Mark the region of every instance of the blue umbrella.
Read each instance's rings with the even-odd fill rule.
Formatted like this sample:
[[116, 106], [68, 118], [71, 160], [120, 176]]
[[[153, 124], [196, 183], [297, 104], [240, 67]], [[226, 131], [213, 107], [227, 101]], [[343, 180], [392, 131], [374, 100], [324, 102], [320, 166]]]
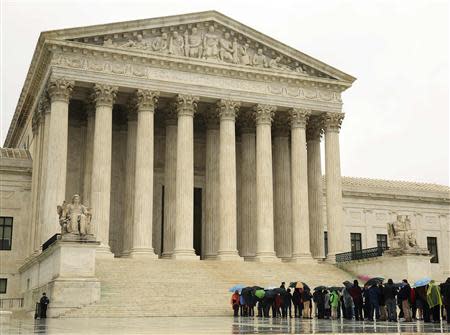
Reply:
[[419, 280], [414, 283], [414, 287], [420, 287], [425, 286], [431, 282], [431, 279], [427, 277], [423, 278]]
[[241, 290], [245, 287], [247, 286], [240, 284], [238, 284], [234, 286], [229, 289], [229, 292], [233, 292], [237, 291], [241, 292]]

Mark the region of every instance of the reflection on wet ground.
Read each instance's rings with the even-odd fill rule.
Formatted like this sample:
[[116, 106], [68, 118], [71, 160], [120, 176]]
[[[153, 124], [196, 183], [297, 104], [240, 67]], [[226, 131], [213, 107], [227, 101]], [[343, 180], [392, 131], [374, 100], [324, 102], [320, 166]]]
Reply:
[[348, 334], [371, 333], [384, 334], [401, 333], [405, 334], [418, 333], [450, 333], [450, 325], [446, 323], [433, 323], [413, 322], [409, 323], [369, 322], [363, 322], [340, 320], [333, 321], [329, 320], [270, 319], [250, 318], [207, 317], [203, 318], [197, 317], [153, 317], [148, 318], [103, 318], [45, 319], [41, 320], [25, 319], [12, 319], [9, 324], [0, 325], [0, 333], [5, 335], [22, 334], [287, 334], [298, 334], [329, 333]]

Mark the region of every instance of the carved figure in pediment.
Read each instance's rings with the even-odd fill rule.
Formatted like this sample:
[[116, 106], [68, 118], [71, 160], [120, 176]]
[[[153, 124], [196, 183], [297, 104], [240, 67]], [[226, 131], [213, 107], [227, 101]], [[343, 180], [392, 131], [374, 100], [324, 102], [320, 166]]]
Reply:
[[203, 46], [202, 44], [203, 38], [202, 34], [199, 33], [197, 28], [193, 27], [190, 36], [189, 34], [187, 30], [186, 30], [184, 34], [185, 48], [185, 57], [201, 58], [203, 51]]
[[307, 74], [302, 65], [298, 63], [296, 63], [295, 72], [301, 73], [303, 74]]
[[72, 200], [69, 205], [65, 200], [61, 206], [57, 206], [57, 212], [59, 216], [59, 222], [61, 226], [61, 231], [62, 235], [67, 234], [67, 233], [82, 236], [82, 237], [90, 233], [90, 229], [91, 219], [92, 215], [89, 208], [81, 204], [79, 194], [72, 195]]
[[143, 40], [143, 36], [140, 34], [138, 34], [136, 38], [136, 41], [132, 40], [131, 40], [120, 46], [125, 47], [130, 47], [142, 49], [147, 49], [149, 46], [147, 42]]
[[162, 33], [162, 35], [155, 38], [152, 43], [152, 47], [153, 51], [162, 52], [160, 53], [165, 53], [165, 54], [169, 52], [169, 45], [167, 33]]
[[268, 66], [269, 68], [276, 69], [283, 69], [283, 66], [280, 64], [281, 58], [282, 57], [278, 56], [269, 61]]
[[219, 49], [218, 45], [219, 43], [219, 38], [217, 34], [215, 33], [215, 29], [212, 25], [208, 27], [208, 32], [204, 35], [203, 40], [203, 58], [207, 60], [217, 60], [219, 55]]
[[103, 46], [108, 46], [106, 47], [114, 46], [113, 40], [110, 38], [106, 39], [105, 39], [103, 43]]
[[182, 56], [185, 54], [184, 51], [184, 40], [182, 36], [176, 31], [174, 31], [170, 39], [169, 44], [169, 54], [173, 54], [178, 56]]
[[238, 56], [240, 64], [245, 65], [251, 65], [250, 58], [248, 51], [249, 46], [246, 42], [244, 45], [239, 45], [238, 50]]
[[252, 64], [255, 67], [267, 67], [267, 61], [262, 49], [261, 48], [257, 50], [257, 54], [256, 52], [253, 57]]
[[227, 31], [219, 41], [219, 48], [220, 46], [219, 54], [219, 58], [221, 61], [228, 62], [233, 62], [234, 58], [233, 53], [234, 55], [233, 43], [230, 39], [230, 35]]
[[232, 45], [232, 49], [233, 63], [238, 64], [240, 63], [239, 52], [240, 45], [239, 44], [236, 37], [234, 37], [233, 40]]

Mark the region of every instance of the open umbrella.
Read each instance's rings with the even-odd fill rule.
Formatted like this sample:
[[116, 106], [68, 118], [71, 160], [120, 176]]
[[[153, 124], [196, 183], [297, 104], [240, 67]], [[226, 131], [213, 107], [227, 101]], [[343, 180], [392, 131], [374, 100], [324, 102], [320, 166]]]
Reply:
[[259, 286], [253, 286], [252, 289], [256, 291], [257, 290], [264, 290], [264, 288]]
[[376, 278], [373, 278], [367, 281], [366, 284], [368, 286], [379, 285], [377, 284], [382, 283], [383, 279], [379, 277], [374, 277]]
[[335, 287], [329, 287], [329, 290], [332, 291], [340, 291], [344, 288], [343, 287], [339, 287], [333, 286]]
[[352, 283], [348, 281], [344, 281], [343, 284], [346, 288], [350, 288], [354, 285]]
[[296, 286], [297, 282], [290, 282], [289, 287], [292, 288], [296, 288]]
[[246, 287], [244, 286], [246, 285], [238, 284], [234, 286], [229, 289], [229, 292], [234, 292], [236, 291], [241, 292], [242, 289]]
[[295, 288], [298, 288], [303, 289], [304, 287], [303, 283], [299, 281], [300, 282], [296, 282], [296, 284]]
[[303, 288], [304, 290], [308, 291], [312, 290], [310, 288], [306, 283], [302, 282]]
[[370, 280], [372, 277], [368, 275], [364, 274], [365, 275], [358, 275], [357, 278], [361, 280], [366, 281]]
[[325, 290], [328, 288], [325, 286], [319, 286], [314, 288], [315, 291], [321, 290]]
[[254, 291], [252, 287], [246, 287], [241, 290], [241, 295], [247, 295], [245, 296], [251, 295], [253, 291]]
[[431, 278], [426, 277], [424, 278], [423, 278], [415, 282], [413, 286], [416, 287], [420, 287], [425, 286], [431, 282]]
[[255, 292], [255, 296], [259, 298], [260, 299], [262, 299], [265, 295], [265, 291], [262, 289], [257, 290]]

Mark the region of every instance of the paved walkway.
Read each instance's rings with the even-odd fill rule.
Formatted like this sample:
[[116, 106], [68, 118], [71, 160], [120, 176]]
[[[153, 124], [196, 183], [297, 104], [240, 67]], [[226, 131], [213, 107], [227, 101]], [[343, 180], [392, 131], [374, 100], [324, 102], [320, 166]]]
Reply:
[[353, 334], [366, 333], [389, 334], [400, 333], [404, 334], [419, 333], [450, 333], [450, 327], [447, 323], [435, 324], [426, 324], [422, 322], [402, 323], [341, 321], [319, 320], [237, 318], [226, 317], [150, 317], [148, 318], [90, 318], [56, 319], [36, 320], [30, 319], [22, 320], [14, 319], [7, 325], [0, 325], [0, 333], [5, 335], [20, 334], [146, 334], [274, 334], [301, 334], [324, 333]]

